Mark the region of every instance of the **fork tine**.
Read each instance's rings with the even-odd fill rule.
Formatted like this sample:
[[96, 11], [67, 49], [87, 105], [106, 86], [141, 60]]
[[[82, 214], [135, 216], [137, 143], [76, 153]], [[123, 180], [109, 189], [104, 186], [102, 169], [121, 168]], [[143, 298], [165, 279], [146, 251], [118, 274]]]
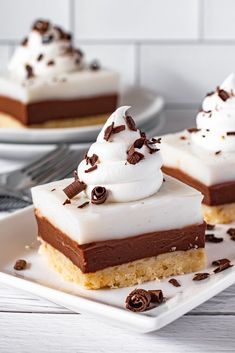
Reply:
[[53, 160], [53, 159], [58, 157], [66, 151], [68, 150], [68, 146], [66, 145], [60, 145], [52, 151], [45, 155], [40, 158], [32, 163], [22, 168], [21, 171], [23, 173], [29, 174], [33, 172], [33, 171], [43, 167], [43, 165], [47, 165], [48, 162]]
[[35, 181], [38, 183], [45, 183], [51, 181], [49, 180], [58, 179], [56, 180], [60, 179], [60, 174], [62, 173], [64, 174], [67, 169], [72, 167], [73, 165], [75, 169], [78, 164], [78, 158], [77, 153], [70, 153], [70, 155], [68, 159], [58, 161], [58, 163], [53, 166], [53, 168], [48, 169], [44, 174], [43, 172], [40, 176], [39, 175]]
[[70, 150], [63, 151], [65, 152], [61, 154], [56, 157], [52, 160], [46, 163], [46, 165], [44, 165], [36, 170], [32, 173], [30, 175], [33, 181], [36, 182], [45, 176], [49, 173], [55, 170], [56, 170], [57, 166], [65, 163], [65, 162], [69, 157], [71, 152]]

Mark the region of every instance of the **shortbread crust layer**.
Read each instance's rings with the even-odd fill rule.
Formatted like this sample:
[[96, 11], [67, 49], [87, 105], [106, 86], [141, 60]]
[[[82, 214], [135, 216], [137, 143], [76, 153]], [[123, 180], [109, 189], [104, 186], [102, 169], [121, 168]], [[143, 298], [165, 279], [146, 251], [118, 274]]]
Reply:
[[203, 248], [205, 244], [205, 223], [198, 225], [192, 225], [179, 229], [174, 229], [163, 231], [157, 231], [152, 233], [137, 235], [132, 237], [120, 239], [114, 239], [89, 243], [80, 245], [50, 223], [46, 218], [41, 216], [40, 212], [36, 209], [35, 213], [38, 225], [38, 235], [40, 239], [49, 244], [62, 253], [68, 258], [84, 273], [95, 272], [112, 266], [116, 266], [133, 261], [159, 255], [165, 253], [177, 251], [184, 251], [194, 249]]
[[205, 221], [210, 224], [227, 224], [232, 222], [235, 221], [235, 202], [233, 203], [225, 204], [217, 206], [212, 206], [202, 205], [202, 209]]
[[193, 187], [201, 192], [204, 196], [202, 203], [209, 206], [215, 206], [233, 203], [235, 202], [235, 181], [227, 182], [209, 186], [205, 185], [201, 182], [193, 178], [182, 171], [176, 168], [167, 167], [166, 165], [162, 167], [163, 172]]
[[120, 265], [111, 267], [92, 273], [84, 273], [65, 256], [46, 242], [42, 242], [40, 249], [40, 253], [45, 256], [51, 267], [62, 276], [65, 280], [73, 282], [86, 288], [87, 289], [98, 289], [108, 287], [114, 288], [131, 286], [148, 281], [160, 279], [171, 276], [179, 275], [202, 270], [206, 265], [206, 254], [203, 248], [184, 251], [177, 251], [156, 256], [145, 258]]
[[[26, 126], [41, 124], [48, 122], [55, 121], [55, 125], [64, 125], [64, 120], [71, 119], [71, 120], [86, 117], [100, 115], [112, 112], [116, 107], [118, 99], [118, 94], [111, 94], [109, 95], [97, 96], [93, 97], [73, 99], [58, 99], [41, 101], [41, 102], [24, 103], [9, 97], [0, 96], [0, 111], [13, 117], [21, 123]], [[1, 121], [0, 123], [1, 127], [11, 127], [9, 126], [2, 126]]]

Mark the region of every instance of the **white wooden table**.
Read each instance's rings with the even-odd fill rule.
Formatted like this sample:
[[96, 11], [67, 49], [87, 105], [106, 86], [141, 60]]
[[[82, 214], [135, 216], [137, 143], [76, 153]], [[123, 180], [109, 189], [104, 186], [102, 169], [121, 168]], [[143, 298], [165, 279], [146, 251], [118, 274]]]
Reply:
[[[235, 285], [160, 331], [148, 334], [138, 334], [108, 325], [88, 316], [76, 314], [54, 304], [18, 290], [0, 285], [0, 353], [14, 353], [61, 352], [76, 353], [85, 352], [108, 353], [115, 352], [158, 353], [162, 352], [171, 353], [185, 353], [212, 353], [235, 352]], [[183, 126], [180, 118], [181, 127], [189, 125], [187, 121]]]

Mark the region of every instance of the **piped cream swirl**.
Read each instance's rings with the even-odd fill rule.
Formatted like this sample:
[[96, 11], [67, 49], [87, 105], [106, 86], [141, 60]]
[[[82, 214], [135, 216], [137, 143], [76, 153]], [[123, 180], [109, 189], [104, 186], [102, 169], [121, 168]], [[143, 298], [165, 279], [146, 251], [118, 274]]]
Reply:
[[81, 69], [83, 65], [83, 60], [81, 51], [73, 48], [71, 41], [71, 35], [63, 30], [59, 27], [53, 25], [47, 21], [38, 20], [34, 24], [30, 33], [15, 51], [9, 63], [8, 68], [13, 78], [24, 79], [29, 78], [26, 66], [30, 66], [32, 70], [33, 76], [38, 77], [53, 76]]
[[215, 151], [235, 152], [235, 83], [234, 74], [228, 75], [228, 77], [216, 91], [207, 95], [202, 104], [202, 111], [199, 112], [196, 119], [198, 131], [193, 133], [192, 134], [192, 139], [194, 143], [208, 150]]
[[[130, 164], [127, 160], [127, 152], [136, 140], [141, 137], [138, 128], [135, 132], [129, 128], [125, 118], [127, 110], [131, 107], [124, 106], [119, 108], [109, 117], [98, 136], [96, 142], [92, 144], [88, 152], [88, 157], [92, 157], [94, 154], [98, 156], [97, 168], [90, 172], [85, 172], [92, 166], [84, 159], [78, 167], [78, 173], [80, 180], [84, 182], [87, 186], [86, 191], [88, 198], [91, 198], [91, 192], [95, 186], [102, 186], [106, 188], [108, 192], [108, 201], [113, 202], [128, 202], [143, 199], [152, 195], [157, 192], [161, 185], [163, 180], [163, 176], [161, 171], [162, 161], [160, 152], [151, 153], [145, 144], [140, 148], [134, 149], [143, 155], [143, 159], [135, 164]], [[125, 125], [125, 129], [117, 133], [112, 134], [107, 142], [104, 138], [105, 130], [114, 123], [114, 127]], [[151, 145], [152, 148], [156, 149], [156, 145]]]

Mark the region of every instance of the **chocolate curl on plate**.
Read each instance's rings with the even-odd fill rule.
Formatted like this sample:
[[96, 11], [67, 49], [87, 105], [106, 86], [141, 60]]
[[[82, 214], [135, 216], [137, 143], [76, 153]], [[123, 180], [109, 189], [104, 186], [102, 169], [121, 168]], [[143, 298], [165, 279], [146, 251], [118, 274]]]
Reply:
[[196, 273], [193, 278], [193, 281], [200, 281], [208, 278], [210, 275], [209, 273]]
[[162, 290], [148, 290], [149, 293], [151, 297], [151, 301], [152, 303], [156, 303], [161, 304], [163, 302], [164, 298]]
[[106, 201], [108, 194], [108, 193], [105, 187], [99, 186], [98, 186], [94, 188], [91, 193], [91, 202], [94, 204], [102, 204]]
[[126, 308], [134, 312], [142, 312], [148, 309], [150, 305], [151, 299], [151, 295], [149, 292], [151, 291], [147, 291], [143, 289], [135, 289], [127, 296], [126, 301]]
[[77, 179], [78, 180], [75, 180], [65, 188], [64, 187], [63, 191], [69, 199], [71, 199], [80, 193], [86, 188], [86, 184], [82, 182]]

